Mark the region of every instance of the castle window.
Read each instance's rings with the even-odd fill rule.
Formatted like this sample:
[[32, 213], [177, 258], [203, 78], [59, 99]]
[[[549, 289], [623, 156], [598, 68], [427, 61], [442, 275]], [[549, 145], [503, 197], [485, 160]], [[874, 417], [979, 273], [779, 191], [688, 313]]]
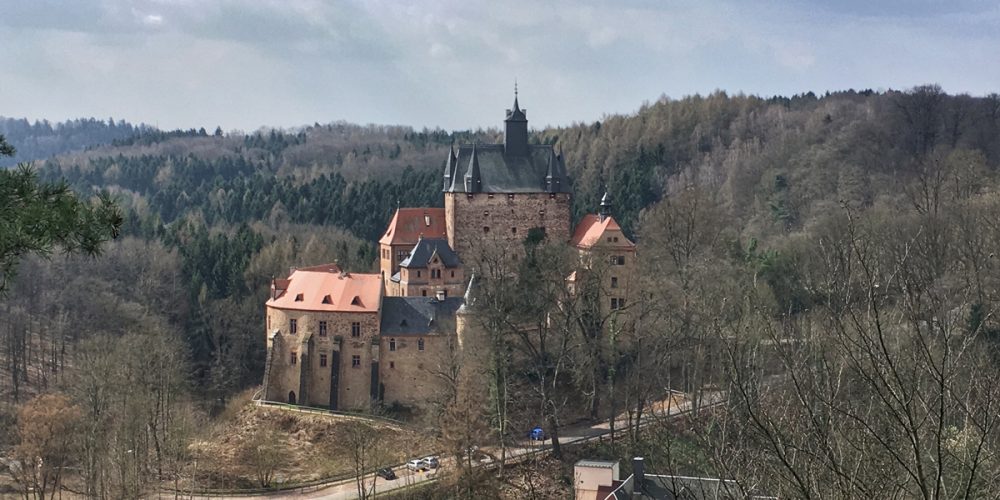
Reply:
[[483, 228], [483, 232], [485, 233], [489, 233], [490, 229], [489, 226], [484, 226]]
[[612, 310], [616, 310], [623, 309], [625, 306], [625, 299], [623, 298], [612, 298], [611, 301], [611, 308]]
[[418, 349], [419, 351], [423, 351], [425, 348], [425, 342], [423, 338], [419, 338], [421, 339], [418, 339]]
[[297, 332], [297, 320], [295, 319], [290, 319], [289, 322], [289, 329], [291, 334], [296, 334]]
[[515, 195], [513, 194], [508, 194], [508, 200], [510, 201], [514, 201], [515, 197]]
[[493, 193], [489, 193], [488, 195], [488, 199], [493, 199], [494, 196]]
[[622, 255], [611, 255], [609, 261], [610, 265], [625, 265], [625, 257]]
[[556, 196], [555, 193], [550, 193], [549, 198], [551, 199], [555, 199]]
[[516, 235], [517, 233], [517, 229], [518, 228], [515, 227], [511, 228], [511, 230], [512, 234]]
[[326, 367], [327, 365], [327, 355], [325, 354], [320, 354], [319, 361], [320, 367]]
[[428, 226], [428, 228], [431, 224], [431, 217], [428, 215], [424, 215], [425, 226]]
[[389, 365], [390, 369], [394, 369], [395, 368], [394, 363], [393, 361], [390, 361]]
[[295, 352], [291, 352], [290, 355], [290, 364], [295, 365], [297, 362], [297, 353]]
[[326, 337], [327, 335], [327, 322], [325, 321], [319, 321], [319, 336], [322, 337]]
[[400, 250], [402, 251], [397, 251], [397, 260], [402, 261], [406, 259], [409, 255], [408, 251], [404, 250]]
[[611, 288], [618, 288], [618, 278], [616, 277], [611, 277]]
[[421, 271], [418, 270], [417, 272], [417, 276], [418, 278], [421, 277]]
[[613, 237], [613, 242], [617, 243], [618, 241], [619, 243], [619, 238], [617, 237]]
[[490, 211], [484, 211], [483, 214], [484, 217], [488, 217], [490, 213], [488, 212]]
[[391, 338], [389, 342], [389, 351], [396, 351], [396, 340], [395, 338]]
[[352, 369], [353, 368], [359, 368], [361, 365], [361, 360], [360, 355], [352, 355], [351, 362]]
[[610, 242], [608, 243], [612, 242], [612, 238], [611, 237], [607, 237], [607, 242]]
[[421, 290], [422, 294], [422, 296], [427, 296], [427, 291], [425, 290]]
[[453, 278], [455, 277], [455, 273], [453, 269], [451, 272], [451, 277]]
[[545, 211], [546, 210], [542, 209], [538, 211], [540, 216], [544, 216], [545, 215]]
[[354, 338], [359, 338], [361, 335], [361, 326], [359, 322], [352, 322], [351, 327], [351, 336]]

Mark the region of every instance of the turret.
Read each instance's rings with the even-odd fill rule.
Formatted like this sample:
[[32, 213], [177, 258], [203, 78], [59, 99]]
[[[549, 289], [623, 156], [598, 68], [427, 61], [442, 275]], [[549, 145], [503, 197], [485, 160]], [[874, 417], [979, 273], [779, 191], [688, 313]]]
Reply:
[[467, 171], [464, 178], [465, 190], [468, 193], [474, 193], [481, 192], [482, 188], [482, 182], [478, 157], [477, 147], [474, 143], [471, 157]]
[[452, 145], [449, 152], [448, 158], [446, 162], [443, 179], [443, 190], [448, 190], [451, 186], [457, 170], [457, 154], [455, 153], [454, 146]]
[[608, 192], [606, 191], [602, 198], [600, 203], [599, 216], [602, 223], [607, 217], [611, 216], [612, 208], [612, 201], [610, 196]]
[[506, 111], [504, 146], [504, 154], [508, 157], [524, 157], [528, 155], [528, 139], [526, 110], [523, 110], [519, 107], [517, 95], [517, 88], [515, 83], [515, 93], [514, 108]]
[[561, 160], [553, 150], [548, 158], [547, 173], [545, 179], [545, 191], [549, 193], [557, 193], [561, 191], [562, 176], [560, 167]]

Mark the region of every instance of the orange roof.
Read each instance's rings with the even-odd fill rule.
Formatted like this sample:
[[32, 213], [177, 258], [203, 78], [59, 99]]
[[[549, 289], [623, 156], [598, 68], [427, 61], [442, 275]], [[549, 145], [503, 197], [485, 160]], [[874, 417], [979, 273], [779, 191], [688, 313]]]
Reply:
[[283, 291], [279, 288], [277, 298], [268, 300], [267, 306], [282, 309], [314, 311], [360, 312], [378, 312], [380, 305], [383, 285], [380, 275], [372, 274], [359, 274], [345, 273], [335, 264], [295, 269], [288, 279]]
[[[601, 241], [604, 234], [608, 231], [616, 231], [621, 232], [621, 228], [614, 218], [609, 216], [602, 221], [599, 215], [593, 214], [587, 214], [578, 224], [570, 243], [578, 248], [587, 249], [591, 248]], [[635, 244], [623, 235], [623, 241], [616, 243], [611, 243], [610, 246], [633, 248]]]
[[393, 216], [385, 233], [379, 241], [380, 244], [395, 245], [415, 245], [421, 235], [426, 238], [446, 238], [445, 208], [399, 208]]

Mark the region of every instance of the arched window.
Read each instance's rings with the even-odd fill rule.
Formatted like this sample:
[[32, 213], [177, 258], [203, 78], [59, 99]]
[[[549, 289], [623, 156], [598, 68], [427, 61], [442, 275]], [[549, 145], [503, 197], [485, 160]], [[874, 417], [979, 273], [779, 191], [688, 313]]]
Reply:
[[288, 403], [291, 404], [296, 404], [296, 396], [294, 391], [290, 391], [288, 394]]
[[418, 339], [418, 349], [419, 351], [423, 351], [425, 348], [425, 342], [423, 338], [419, 338], [421, 339]]
[[391, 338], [389, 342], [389, 350], [391, 351], [395, 351], [396, 349], [396, 340], [395, 338]]

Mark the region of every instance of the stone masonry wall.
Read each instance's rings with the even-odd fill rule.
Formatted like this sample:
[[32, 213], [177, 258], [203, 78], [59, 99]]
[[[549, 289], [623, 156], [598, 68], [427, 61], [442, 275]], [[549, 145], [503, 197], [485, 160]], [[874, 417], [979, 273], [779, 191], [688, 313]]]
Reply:
[[[330, 407], [330, 389], [334, 351], [339, 351], [340, 365], [338, 380], [338, 400], [335, 406], [340, 409], [367, 408], [369, 402], [371, 362], [377, 358], [377, 348], [372, 350], [371, 341], [377, 337], [379, 329], [378, 313], [355, 313], [284, 310], [267, 307], [268, 331], [280, 330], [283, 340], [281, 350], [274, 350], [268, 392], [269, 400], [279, 396], [278, 401], [287, 401], [288, 391], [295, 391], [298, 404], [315, 406]], [[299, 393], [301, 386], [300, 372], [306, 374], [308, 390], [304, 401]], [[361, 324], [361, 338], [352, 338], [351, 334], [353, 321]], [[320, 336], [319, 321], [327, 321], [327, 336]], [[290, 319], [297, 319], [297, 331], [294, 335], [290, 333]], [[361, 366], [352, 368], [352, 358], [355, 354], [360, 357]], [[291, 366], [291, 352], [295, 352], [298, 358], [295, 366]], [[313, 342], [312, 350], [308, 348], [307, 340], [311, 334]], [[321, 366], [322, 355], [326, 355], [327, 366]], [[342, 338], [341, 345], [337, 346], [336, 337]], [[303, 359], [302, 354], [309, 354]]]
[[[416, 407], [422, 406], [440, 395], [443, 388], [441, 380], [435, 373], [442, 370], [449, 357], [448, 337], [440, 334], [422, 335], [402, 335], [394, 337], [382, 337], [380, 345], [382, 381], [384, 388], [384, 403], [390, 405], [396, 402], [407, 406]], [[419, 339], [424, 340], [424, 350], [419, 350]], [[395, 351], [390, 350], [390, 344], [395, 338]]]
[[471, 261], [469, 253], [483, 238], [496, 239], [520, 245], [532, 228], [543, 227], [550, 241], [564, 242], [570, 239], [570, 212], [571, 196], [567, 193], [517, 193], [512, 195], [500, 193], [445, 193], [446, 225], [450, 244], [466, 264]]

